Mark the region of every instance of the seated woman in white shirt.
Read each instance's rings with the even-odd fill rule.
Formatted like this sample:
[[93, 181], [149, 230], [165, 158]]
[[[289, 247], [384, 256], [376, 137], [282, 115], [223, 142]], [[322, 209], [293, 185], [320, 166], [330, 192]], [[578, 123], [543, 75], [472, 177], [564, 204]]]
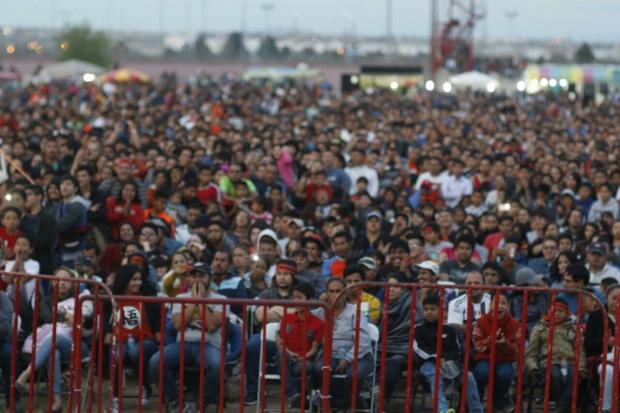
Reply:
[[10, 260], [5, 263], [5, 271], [10, 272], [14, 272], [25, 273], [33, 275], [38, 275], [40, 271], [40, 267], [39, 262], [31, 258], [30, 258], [33, 251], [32, 247], [33, 243], [31, 239], [28, 235], [22, 234], [16, 240], [14, 248], [14, 259]]

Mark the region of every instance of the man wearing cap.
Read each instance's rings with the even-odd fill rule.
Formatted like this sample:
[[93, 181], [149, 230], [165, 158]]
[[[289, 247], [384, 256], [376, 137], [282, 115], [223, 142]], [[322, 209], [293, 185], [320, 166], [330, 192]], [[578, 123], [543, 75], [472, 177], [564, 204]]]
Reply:
[[[528, 334], [537, 322], [539, 322], [547, 313], [549, 306], [549, 294], [537, 291], [528, 291], [528, 297], [526, 323], [526, 327]], [[514, 284], [518, 287], [541, 287], [541, 283], [543, 276], [535, 273], [532, 269], [525, 267], [518, 270], [515, 275]], [[521, 291], [514, 291], [511, 295], [509, 302], [510, 313], [516, 320], [520, 322], [522, 318], [524, 301], [524, 293]]]
[[[271, 288], [262, 292], [257, 298], [261, 300], [287, 300], [292, 299], [292, 290], [295, 280], [297, 269], [295, 261], [286, 259], [279, 259], [276, 265], [276, 273], [272, 282], [273, 284]], [[260, 332], [251, 337], [248, 341], [247, 345], [246, 370], [246, 395], [244, 403], [248, 406], [255, 405], [257, 400], [259, 366], [262, 337]], [[281, 321], [286, 312], [285, 306], [277, 305], [272, 306], [258, 306], [254, 311], [254, 317], [257, 322], [263, 324]], [[277, 348], [274, 342], [266, 342], [266, 359], [272, 359], [277, 353]]]
[[608, 262], [608, 250], [607, 246], [604, 242], [598, 241], [592, 244], [589, 249], [587, 255], [587, 262], [586, 267], [590, 272], [590, 285], [600, 285], [601, 281], [606, 278], [613, 278], [620, 282], [620, 271]]
[[378, 242], [381, 236], [382, 222], [383, 217], [379, 211], [371, 211], [366, 216], [365, 229], [366, 230], [360, 233], [355, 241], [355, 251], [360, 253], [360, 255], [367, 255], [375, 251], [378, 245]]
[[276, 262], [280, 255], [277, 233], [268, 228], [260, 232], [257, 241], [257, 254], [266, 264], [268, 269], [267, 274], [269, 281], [276, 275]]
[[[177, 377], [181, 360], [181, 340], [183, 340], [183, 350], [185, 366], [204, 367], [204, 386], [205, 403], [217, 405], [219, 394], [219, 383], [221, 335], [220, 328], [222, 320], [223, 304], [210, 304], [204, 305], [174, 303], [172, 307], [172, 322], [177, 331], [177, 342], [165, 346], [163, 353], [157, 353], [149, 360], [149, 369], [150, 375], [155, 381], [159, 373], [160, 358], [163, 357], [164, 373], [163, 382], [166, 401], [170, 403], [173, 411], [178, 410], [178, 388]], [[203, 263], [195, 263], [189, 275], [192, 280], [191, 291], [176, 296], [182, 298], [225, 299], [225, 297], [214, 292], [210, 289], [211, 279], [208, 266]], [[204, 343], [201, 341], [204, 334]], [[204, 353], [200, 352], [204, 347]]]

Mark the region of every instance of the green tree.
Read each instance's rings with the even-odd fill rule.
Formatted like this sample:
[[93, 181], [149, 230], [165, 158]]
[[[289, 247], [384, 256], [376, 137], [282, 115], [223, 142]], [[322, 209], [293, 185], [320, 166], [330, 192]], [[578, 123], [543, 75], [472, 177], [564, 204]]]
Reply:
[[94, 31], [86, 24], [70, 27], [57, 35], [55, 39], [60, 48], [59, 59], [64, 60], [77, 59], [92, 63], [101, 66], [108, 66], [111, 62], [111, 40], [102, 32]]
[[279, 54], [278, 48], [275, 39], [271, 36], [265, 36], [261, 41], [257, 54], [260, 58], [267, 59], [273, 59], [278, 58]]
[[206, 41], [206, 36], [203, 32], [197, 36], [194, 45], [194, 54], [196, 58], [201, 59], [205, 59], [211, 56], [211, 52]]
[[240, 32], [234, 32], [229, 34], [227, 38], [221, 53], [223, 57], [238, 58], [243, 57], [247, 55], [247, 49], [245, 48], [243, 36]]
[[591, 63], [596, 60], [593, 52], [591, 46], [587, 43], [582, 43], [575, 53], [574, 60], [578, 63]]

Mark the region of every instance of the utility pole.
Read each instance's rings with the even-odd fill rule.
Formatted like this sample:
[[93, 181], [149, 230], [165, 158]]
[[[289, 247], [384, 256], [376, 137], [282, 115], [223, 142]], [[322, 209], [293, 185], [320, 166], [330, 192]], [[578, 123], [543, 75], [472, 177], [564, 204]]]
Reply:
[[275, 5], [272, 3], [262, 3], [260, 8], [264, 11], [265, 15], [265, 36], [269, 36], [270, 34], [270, 15], [271, 13], [274, 9]]
[[438, 19], [438, 13], [437, 0], [431, 0], [431, 32], [429, 37], [430, 39], [429, 64], [429, 69], [431, 74], [431, 78], [434, 82], [437, 69], [436, 64], [436, 48], [437, 40], [436, 42]]
[[392, 0], [386, 0], [386, 42], [388, 54], [395, 54], [395, 43], [393, 35], [393, 4]]

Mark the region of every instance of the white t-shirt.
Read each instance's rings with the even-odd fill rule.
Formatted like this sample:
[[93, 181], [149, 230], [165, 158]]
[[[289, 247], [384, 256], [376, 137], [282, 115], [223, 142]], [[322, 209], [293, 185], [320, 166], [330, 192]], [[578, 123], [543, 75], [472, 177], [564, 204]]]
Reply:
[[421, 188], [423, 182], [427, 180], [433, 184], [433, 190], [439, 189], [448, 175], [447, 170], [435, 176], [432, 175], [431, 172], [427, 171], [419, 175], [417, 180], [415, 186], [416, 191]]
[[[450, 301], [448, 307], [448, 318], [447, 323], [450, 324], [465, 325], [467, 320], [467, 294], [463, 294]], [[491, 295], [487, 293], [483, 293], [482, 300], [478, 303], [472, 303], [472, 313], [474, 318], [472, 323], [480, 318], [484, 314], [488, 313], [492, 310]]]

